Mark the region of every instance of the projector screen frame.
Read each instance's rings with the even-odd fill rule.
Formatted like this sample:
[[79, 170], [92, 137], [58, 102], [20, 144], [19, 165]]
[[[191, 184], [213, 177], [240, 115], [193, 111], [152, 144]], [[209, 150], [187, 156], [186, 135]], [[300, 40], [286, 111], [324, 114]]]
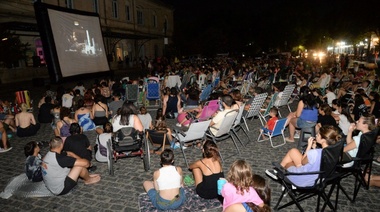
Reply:
[[[73, 79], [80, 79], [108, 74], [111, 72], [104, 43], [103, 34], [101, 29], [100, 20], [99, 14], [90, 12], [82, 11], [66, 8], [60, 7], [39, 2], [35, 2], [34, 5], [35, 12], [37, 23], [41, 38], [43, 46], [44, 55], [46, 62], [51, 82], [56, 83]], [[91, 71], [87, 73], [81, 73], [76, 75], [64, 76], [62, 72], [58, 53], [54, 35], [49, 14], [49, 10], [67, 13], [71, 14], [76, 15], [88, 16], [93, 18], [97, 18], [99, 25], [101, 37], [101, 41], [103, 45], [102, 53], [103, 61], [105, 57], [106, 64], [103, 64], [106, 70], [96, 71]]]

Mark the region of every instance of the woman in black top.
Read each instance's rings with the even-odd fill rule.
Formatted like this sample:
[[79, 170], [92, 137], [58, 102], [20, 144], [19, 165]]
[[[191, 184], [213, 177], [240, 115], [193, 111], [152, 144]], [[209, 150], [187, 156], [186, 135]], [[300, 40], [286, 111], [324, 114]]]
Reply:
[[370, 114], [374, 115], [376, 118], [380, 118], [380, 96], [377, 92], [373, 91], [371, 91], [369, 95], [369, 97], [371, 100]]

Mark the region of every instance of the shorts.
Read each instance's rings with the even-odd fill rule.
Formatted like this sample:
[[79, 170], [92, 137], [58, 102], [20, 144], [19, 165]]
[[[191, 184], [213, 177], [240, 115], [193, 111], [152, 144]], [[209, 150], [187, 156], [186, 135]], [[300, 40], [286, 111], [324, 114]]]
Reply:
[[297, 128], [308, 128], [315, 127], [316, 123], [317, 122], [311, 121], [306, 121], [302, 119], [298, 118], [296, 124], [297, 124]]
[[163, 199], [159, 194], [154, 188], [149, 190], [147, 193], [149, 197], [152, 202], [153, 206], [160, 210], [174, 210], [180, 207], [186, 200], [186, 196], [183, 188], [181, 187], [179, 191], [180, 193], [174, 199], [170, 200]]
[[78, 183], [69, 177], [67, 175], [64, 182], [64, 188], [60, 194], [57, 195], [64, 195], [70, 192], [77, 184]]

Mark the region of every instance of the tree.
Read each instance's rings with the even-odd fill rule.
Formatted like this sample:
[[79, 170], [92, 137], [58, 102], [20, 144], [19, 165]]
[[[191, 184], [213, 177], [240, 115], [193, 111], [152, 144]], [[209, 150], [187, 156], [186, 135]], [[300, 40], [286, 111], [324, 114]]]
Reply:
[[25, 44], [20, 41], [19, 37], [14, 34], [16, 33], [10, 32], [10, 31], [0, 27], [0, 64], [3, 64], [5, 67], [10, 68], [14, 67], [14, 64], [17, 64], [19, 60], [25, 60], [26, 58], [26, 53], [30, 48], [29, 49], [30, 44], [29, 43], [25, 43]]

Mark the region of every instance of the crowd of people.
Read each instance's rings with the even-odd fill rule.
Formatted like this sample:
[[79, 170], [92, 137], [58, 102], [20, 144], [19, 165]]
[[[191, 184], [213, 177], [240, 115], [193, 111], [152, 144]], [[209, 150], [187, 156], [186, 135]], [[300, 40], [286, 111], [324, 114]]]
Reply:
[[[100, 175], [92, 173], [96, 168], [91, 161], [93, 153], [97, 162], [107, 162], [107, 143], [122, 128], [131, 127], [140, 132], [150, 129], [165, 132], [172, 149], [181, 147], [172, 132], [171, 126], [167, 126], [166, 119], [176, 119], [178, 127], [186, 128], [195, 121], [199, 121], [206, 101], [217, 100], [219, 107], [210, 117], [210, 132], [215, 135], [228, 111], [239, 109], [245, 103], [245, 114], [256, 95], [268, 92], [267, 104], [275, 94], [274, 105], [281, 100], [285, 85], [296, 84], [292, 97], [298, 100], [297, 109], [288, 115], [289, 136], [285, 140], [293, 143], [299, 136], [298, 129], [316, 127], [316, 138], [310, 138], [304, 154], [296, 149], [290, 149], [280, 164], [289, 170], [297, 172], [317, 171], [320, 165], [321, 149], [344, 138], [347, 145], [343, 150], [355, 158], [360, 142], [360, 135], [376, 129], [376, 122], [380, 115], [379, 80], [373, 70], [368, 70], [355, 64], [352, 68], [342, 67], [337, 62], [323, 68], [319, 62], [286, 58], [279, 60], [263, 59], [259, 60], [249, 59], [242, 60], [223, 58], [207, 63], [202, 61], [192, 64], [180, 64], [154, 65], [149, 74], [144, 78], [114, 80], [108, 79], [97, 81], [89, 88], [85, 88], [84, 83], [80, 82], [73, 88], [58, 87], [55, 92], [48, 87], [38, 105], [38, 116], [36, 121], [33, 114], [27, 111], [26, 104], [21, 104], [21, 109], [17, 114], [11, 113], [9, 102], [1, 101], [0, 131], [2, 143], [1, 152], [5, 152], [11, 149], [8, 139], [8, 132], [15, 132], [18, 137], [27, 137], [35, 135], [38, 131], [41, 123], [50, 123], [55, 136], [50, 142], [50, 151], [43, 158], [39, 153], [39, 146], [37, 142], [30, 142], [25, 146], [26, 164], [26, 173], [32, 181], [43, 181], [52, 193], [59, 195], [67, 194], [76, 184], [79, 177], [87, 184], [92, 184], [100, 181]], [[203, 153], [203, 158], [194, 162], [190, 166], [194, 177], [197, 194], [203, 198], [210, 199], [223, 197], [223, 207], [225, 211], [245, 211], [270, 210], [270, 190], [267, 183], [258, 175], [253, 173], [251, 165], [243, 160], [236, 160], [229, 169], [221, 195], [217, 193], [217, 182], [224, 174], [218, 149], [215, 143], [208, 141], [196, 143]], [[162, 168], [154, 172], [152, 181], [145, 181], [143, 186], [157, 209], [174, 209], [180, 207], [185, 200], [181, 167], [174, 166], [174, 152], [168, 149], [161, 153]], [[144, 93], [146, 86], [150, 79], [160, 83], [162, 107], [157, 110], [154, 120], [144, 106], [137, 108], [136, 103], [129, 101], [125, 95], [127, 84], [139, 84], [139, 93]], [[277, 119], [278, 111], [274, 106], [270, 111], [270, 118], [265, 127], [272, 130]], [[84, 132], [93, 130], [97, 133], [96, 147], [92, 147]], [[312, 180], [294, 179], [298, 183], [308, 184]], [[143, 97], [136, 102], [146, 103]], [[380, 157], [373, 162], [380, 165]], [[249, 87], [243, 90], [244, 83], [248, 83]], [[270, 170], [266, 174], [275, 176]]]

